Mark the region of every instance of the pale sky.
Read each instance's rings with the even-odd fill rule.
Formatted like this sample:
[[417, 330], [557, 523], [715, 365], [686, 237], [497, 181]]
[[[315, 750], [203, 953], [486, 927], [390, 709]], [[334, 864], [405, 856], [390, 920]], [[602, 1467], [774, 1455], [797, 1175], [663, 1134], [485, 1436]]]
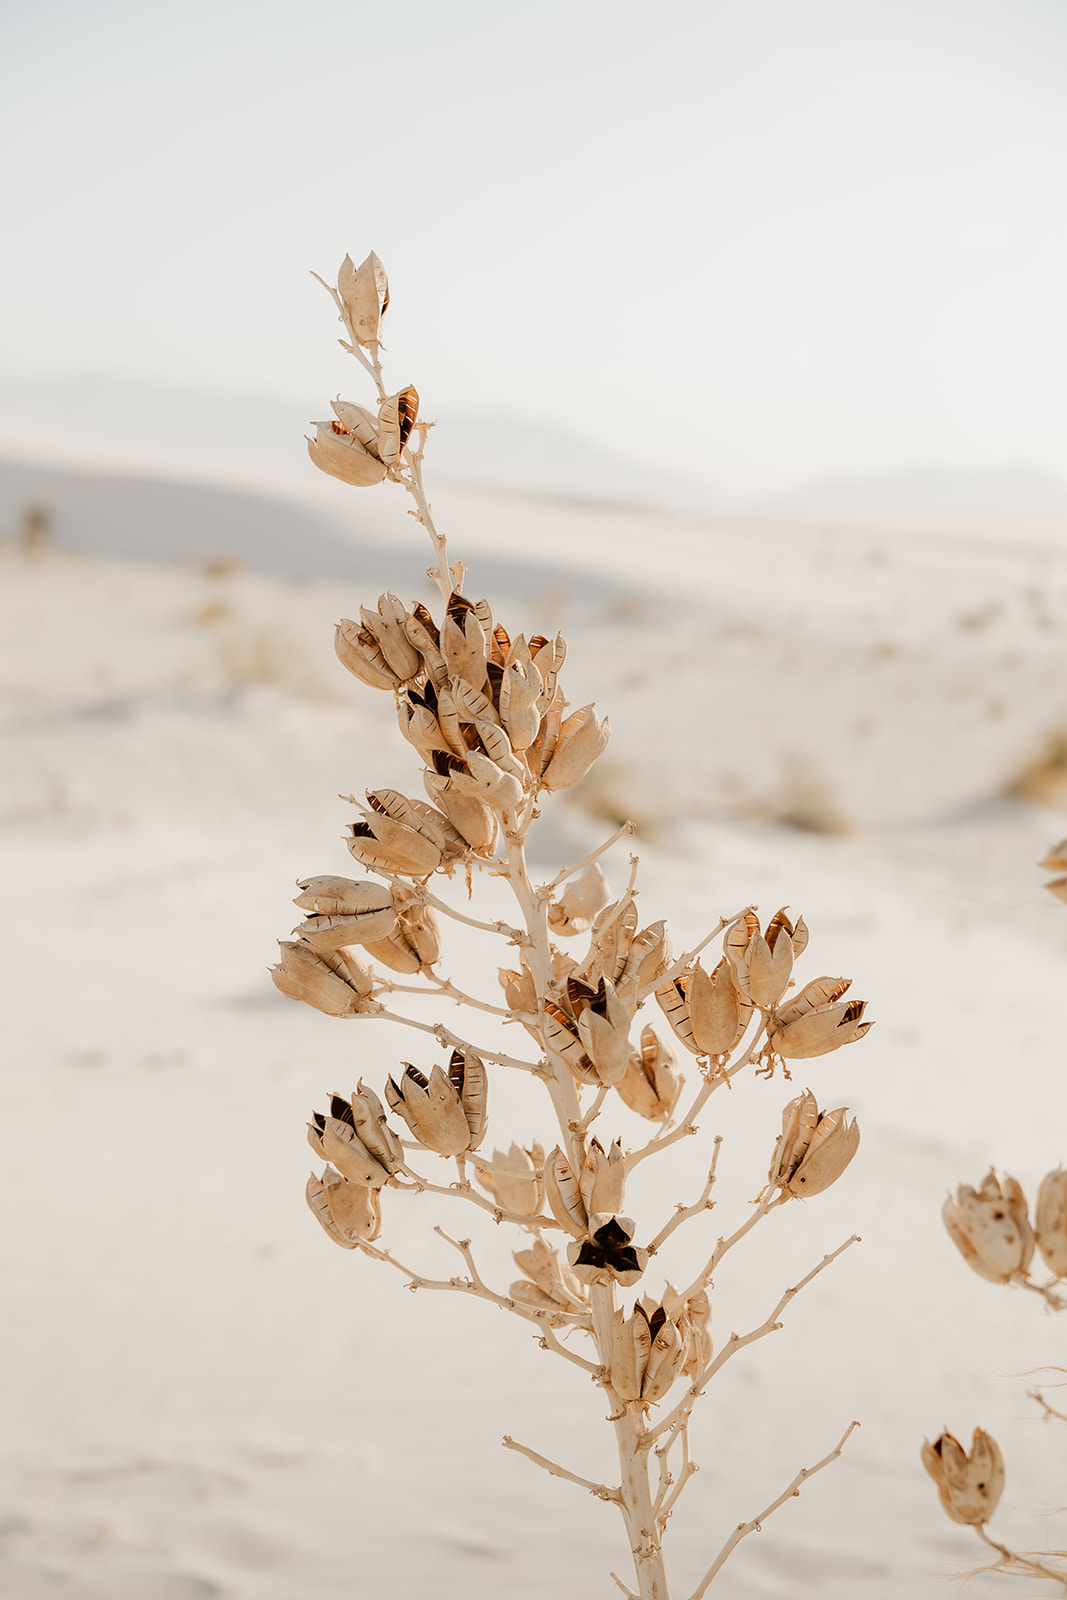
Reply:
[[[307, 404], [311, 416], [337, 391], [365, 399], [355, 365], [337, 350], [333, 309], [309, 275], [376, 248], [391, 275], [387, 376], [418, 385], [429, 408], [556, 417], [593, 439], [659, 467], [680, 467], [731, 494], [776, 491], [817, 479], [935, 463], [954, 468], [1028, 465], [1067, 478], [1067, 3], [1061, 0], [549, 0], [312, 4], [280, 0], [10, 0], [0, 10], [0, 203], [5, 224], [0, 305], [0, 373], [34, 376], [94, 371], [218, 389], [254, 389]], [[63, 390], [57, 381], [56, 430], [64, 427]]]

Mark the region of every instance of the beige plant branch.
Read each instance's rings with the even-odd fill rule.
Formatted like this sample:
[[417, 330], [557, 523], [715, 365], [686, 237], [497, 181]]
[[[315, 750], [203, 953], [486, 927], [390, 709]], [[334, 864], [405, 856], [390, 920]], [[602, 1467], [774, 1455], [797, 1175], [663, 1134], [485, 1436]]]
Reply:
[[684, 1292], [686, 1298], [711, 1284], [715, 1272], [724, 1258], [743, 1238], [747, 1236], [772, 1209], [785, 1202], [788, 1197], [783, 1191], [773, 1197], [765, 1192], [764, 1196], [754, 1204], [754, 1208], [747, 1218], [731, 1235], [719, 1238], [711, 1255], [703, 1268]]
[[609, 838], [573, 865], [560, 870], [552, 880], [537, 890], [538, 899], [547, 898], [568, 879], [581, 872], [611, 849], [621, 839], [636, 832], [635, 824], [629, 820], [618, 827]]
[[761, 1531], [763, 1522], [789, 1499], [798, 1496], [805, 1483], [813, 1476], [840, 1456], [850, 1436], [859, 1425], [858, 1421], [852, 1421], [834, 1449], [811, 1467], [801, 1469], [784, 1491], [771, 1502], [752, 1520], [738, 1525], [728, 1539], [691, 1595], [689, 1600], [701, 1600], [710, 1584], [739, 1543], [753, 1531]]
[[347, 310], [337, 288], [327, 282], [317, 273], [312, 271], [311, 276], [324, 287], [336, 305], [340, 318], [348, 334], [348, 341], [342, 340], [338, 341], [346, 352], [354, 357], [371, 377], [377, 389], [379, 400], [384, 400], [386, 395], [382, 377], [382, 368], [380, 362], [367, 356], [359, 343]]
[[470, 995], [460, 989], [449, 980], [433, 974], [426, 974], [426, 986], [387, 981], [380, 986], [385, 993], [407, 993], [419, 995], [425, 998], [440, 995], [449, 999], [458, 1005], [465, 1006], [509, 1021], [513, 1020], [511, 1011]]
[[719, 922], [696, 946], [680, 955], [664, 973], [644, 986], [639, 992], [639, 998], [644, 999], [657, 988], [677, 977], [689, 967], [712, 941], [742, 919], [746, 913], [756, 910], [753, 906], [748, 906], [732, 916], [721, 918]]
[[676, 1481], [672, 1477], [668, 1467], [665, 1471], [667, 1454], [672, 1445], [663, 1446], [662, 1454], [658, 1448], [655, 1453], [660, 1460], [661, 1472], [660, 1489], [653, 1507], [661, 1536], [667, 1523], [688, 1483], [699, 1470], [699, 1465], [692, 1459], [690, 1451], [687, 1416], [678, 1436], [681, 1443], [682, 1457]]
[[[1039, 1558], [1037, 1554], [1015, 1552], [992, 1538], [982, 1526], [974, 1526], [974, 1532], [983, 1543], [997, 1554], [998, 1560], [984, 1570], [1003, 1571], [1006, 1575], [1035, 1577], [1058, 1582], [1063, 1593], [1067, 1593], [1067, 1565], [1056, 1568], [1047, 1565], [1047, 1560]], [[1045, 1557], [1052, 1556], [1067, 1560], [1067, 1551], [1042, 1552]]]
[[755, 1059], [766, 1030], [765, 1020], [758, 1029], [754, 1038], [742, 1056], [732, 1065], [705, 1069], [701, 1087], [692, 1102], [673, 1127], [669, 1126], [637, 1150], [626, 1154], [628, 1171], [649, 1157], [658, 1153], [685, 1138], [695, 1135], [699, 1130], [694, 1121], [715, 1091], [729, 1083]]
[[551, 1475], [566, 1480], [584, 1489], [597, 1498], [610, 1503], [621, 1503], [620, 1491], [586, 1479], [513, 1439], [510, 1435], [505, 1435], [502, 1442], [505, 1448], [512, 1450], [526, 1457]]
[[705, 1185], [698, 1200], [688, 1207], [680, 1203], [676, 1207], [675, 1214], [646, 1247], [650, 1256], [655, 1255], [665, 1242], [682, 1224], [705, 1211], [711, 1210], [715, 1204], [710, 1198], [715, 1183], [717, 1163], [722, 1142], [722, 1135], [716, 1135], [713, 1142], [713, 1156]]
[[454, 1048], [471, 1052], [482, 1059], [507, 1067], [539, 1076], [544, 1076], [544, 1065], [492, 1051], [480, 1045], [473, 1044], [439, 1024], [427, 1024], [382, 1007], [371, 1014], [433, 1036], [445, 1048]]

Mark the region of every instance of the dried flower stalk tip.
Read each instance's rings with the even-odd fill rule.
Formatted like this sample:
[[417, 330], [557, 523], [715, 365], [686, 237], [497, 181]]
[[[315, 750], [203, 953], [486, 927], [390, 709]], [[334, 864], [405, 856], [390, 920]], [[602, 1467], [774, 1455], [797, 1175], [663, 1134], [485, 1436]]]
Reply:
[[947, 1231], [966, 1262], [979, 1275], [992, 1282], [1006, 1283], [1019, 1274], [1025, 1274], [1033, 1257], [1035, 1241], [1029, 1222], [1027, 1203], [1021, 1187], [1014, 1178], [1006, 1175], [1002, 1181], [991, 1168], [978, 1190], [968, 1185], [959, 1186], [955, 1197], [949, 1196], [941, 1211]]
[[389, 303], [388, 283], [384, 266], [373, 250], [357, 268], [347, 254], [338, 272], [337, 291], [344, 309], [346, 324], [355, 342], [367, 347], [376, 347], [379, 343], [380, 324]]
[[974, 1429], [970, 1456], [952, 1435], [945, 1431], [933, 1444], [924, 1441], [921, 1452], [922, 1464], [937, 1486], [942, 1507], [949, 1518], [964, 1525], [982, 1526], [991, 1518], [1001, 1497], [1005, 1481], [1005, 1471], [1002, 1453], [995, 1439], [981, 1429]]
[[379, 1236], [381, 1224], [380, 1198], [376, 1190], [361, 1184], [348, 1182], [328, 1166], [319, 1179], [312, 1172], [306, 1187], [306, 1199], [311, 1210], [331, 1239], [343, 1248], [353, 1249], [362, 1241], [371, 1242]]

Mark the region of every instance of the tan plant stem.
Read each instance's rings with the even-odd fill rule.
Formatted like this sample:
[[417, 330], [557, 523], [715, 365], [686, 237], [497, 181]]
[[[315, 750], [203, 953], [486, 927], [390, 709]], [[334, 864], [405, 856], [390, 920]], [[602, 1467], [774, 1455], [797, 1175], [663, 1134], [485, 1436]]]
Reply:
[[789, 1499], [799, 1495], [805, 1482], [811, 1477], [840, 1456], [851, 1434], [860, 1424], [856, 1421], [852, 1421], [834, 1449], [811, 1467], [801, 1469], [785, 1490], [750, 1521], [737, 1526], [688, 1600], [701, 1600], [708, 1587], [741, 1540], [754, 1531], [761, 1531], [762, 1522]]
[[1016, 1553], [991, 1538], [982, 1526], [976, 1526], [974, 1530], [977, 1536], [990, 1548], [998, 1554], [999, 1560], [989, 1570], [1001, 1569], [1018, 1574], [1028, 1574], [1056, 1581], [1061, 1585], [1062, 1592], [1067, 1593], [1067, 1570], [1051, 1568], [1031, 1554]]
[[392, 1266], [404, 1276], [412, 1290], [451, 1291], [483, 1299], [540, 1328], [569, 1325], [588, 1330], [589, 1325], [588, 1312], [568, 1312], [562, 1309], [543, 1310], [522, 1304], [491, 1290], [479, 1281], [457, 1277], [448, 1280], [430, 1279], [403, 1264], [389, 1251], [360, 1239], [355, 1246], [369, 1256]]
[[603, 1501], [621, 1503], [621, 1496], [619, 1490], [610, 1488], [602, 1484], [597, 1484], [574, 1473], [515, 1440], [509, 1435], [505, 1435], [502, 1442], [505, 1448], [518, 1452], [541, 1467], [550, 1474], [575, 1484]]
[[488, 1061], [543, 1077], [545, 1070], [543, 1064], [530, 1062], [495, 1052], [469, 1042], [439, 1024], [427, 1024], [391, 1011], [383, 1007], [372, 1014], [385, 1020], [397, 1023], [434, 1036], [443, 1047], [468, 1050]]
[[693, 1120], [700, 1112], [712, 1094], [719, 1088], [727, 1084], [753, 1060], [765, 1031], [765, 1022], [758, 1030], [749, 1047], [736, 1063], [715, 1069], [706, 1069], [702, 1086], [689, 1107], [681, 1116], [676, 1126], [667, 1128], [636, 1151], [627, 1153], [627, 1169], [631, 1170], [637, 1164], [682, 1139], [696, 1134], [698, 1129]]
[[569, 878], [580, 872], [608, 851], [622, 838], [635, 832], [635, 823], [628, 821], [622, 824], [610, 837], [572, 866], [561, 869], [552, 880], [537, 891], [539, 897], [546, 897]]
[[717, 1164], [723, 1136], [717, 1134], [714, 1139], [713, 1157], [705, 1186], [698, 1200], [692, 1205], [688, 1207], [678, 1203], [674, 1216], [646, 1247], [650, 1256], [654, 1255], [679, 1226], [704, 1211], [712, 1209], [714, 1204], [710, 1197], [715, 1181]]
[[394, 993], [410, 993], [429, 998], [433, 994], [441, 994], [452, 1000], [457, 1004], [468, 1006], [481, 1012], [508, 1020], [512, 1020], [512, 1012], [467, 994], [447, 979], [440, 978], [434, 974], [426, 974], [426, 981], [432, 988], [389, 981], [382, 984], [383, 991]]
[[403, 452], [408, 474], [400, 476], [400, 481], [415, 502], [416, 510], [412, 513], [425, 529], [431, 541], [435, 558], [434, 564], [426, 573], [436, 584], [443, 599], [448, 600], [454, 591], [461, 589], [466, 570], [459, 563], [454, 569], [449, 566], [446, 538], [436, 528], [422, 479], [422, 461], [428, 427], [424, 424], [415, 424], [420, 441], [413, 451], [409, 445]]

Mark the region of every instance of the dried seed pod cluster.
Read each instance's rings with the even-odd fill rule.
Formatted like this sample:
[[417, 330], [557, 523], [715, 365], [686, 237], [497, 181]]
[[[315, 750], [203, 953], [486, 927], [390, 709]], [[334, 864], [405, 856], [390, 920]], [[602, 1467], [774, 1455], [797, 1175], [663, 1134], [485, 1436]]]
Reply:
[[[963, 1184], [947, 1198], [941, 1211], [945, 1227], [967, 1264], [980, 1276], [996, 1284], [1019, 1283], [1038, 1288], [1027, 1279], [1036, 1250], [1055, 1281], [1067, 1278], [1067, 1172], [1060, 1166], [1042, 1178], [1037, 1193], [1032, 1225], [1028, 1203], [1020, 1184], [1012, 1176], [999, 1177], [991, 1168], [978, 1188]], [[1041, 1290], [1055, 1309], [1062, 1304], [1047, 1284]]]
[[[865, 1035], [864, 1004], [845, 999], [849, 980], [819, 977], [793, 993], [793, 966], [808, 945], [808, 928], [781, 909], [764, 927], [752, 908], [726, 919], [689, 955], [675, 961], [665, 922], [638, 917], [636, 857], [625, 892], [614, 897], [601, 859], [629, 827], [539, 888], [531, 880], [524, 846], [543, 796], [579, 784], [608, 744], [609, 727], [589, 704], [571, 711], [561, 684], [567, 649], [561, 635], [513, 633], [496, 619], [487, 600], [464, 594], [465, 569], [450, 563], [421, 481], [426, 432], [414, 386], [388, 391], [380, 372], [381, 326], [390, 299], [384, 268], [373, 252], [357, 268], [347, 256], [330, 291], [345, 330], [344, 346], [376, 384], [374, 406], [338, 399], [308, 445], [317, 467], [357, 487], [393, 480], [409, 492], [432, 547], [439, 608], [387, 592], [335, 626], [336, 657], [360, 684], [392, 695], [400, 734], [420, 760], [424, 798], [387, 786], [366, 789], [343, 838], [366, 877], [322, 875], [299, 880], [300, 920], [271, 975], [281, 991], [335, 1017], [377, 1016], [433, 1035], [448, 1050], [447, 1064], [399, 1061], [383, 1074], [382, 1099], [362, 1082], [348, 1100], [335, 1093], [308, 1124], [308, 1142], [327, 1167], [307, 1183], [307, 1204], [333, 1243], [383, 1259], [410, 1282], [480, 1297], [537, 1327], [543, 1346], [582, 1368], [606, 1392], [620, 1455], [620, 1487], [602, 1493], [622, 1508], [642, 1597], [667, 1595], [662, 1539], [673, 1505], [694, 1470], [687, 1433], [691, 1413], [713, 1371], [711, 1284], [721, 1254], [788, 1197], [820, 1193], [855, 1155], [860, 1134], [843, 1109], [821, 1114], [811, 1091], [790, 1102], [756, 1214], [713, 1247], [686, 1289], [652, 1285], [626, 1314], [619, 1292], [647, 1282], [650, 1262], [678, 1228], [711, 1207], [719, 1140], [702, 1197], [656, 1226], [625, 1214], [628, 1174], [692, 1132], [709, 1096], [741, 1071], [824, 1054]], [[489, 1285], [475, 1262], [475, 1241], [435, 1230], [464, 1260], [462, 1276], [427, 1279], [376, 1245], [391, 1208], [412, 1194], [520, 1229], [523, 1243], [512, 1254], [520, 1275], [506, 1290]], [[486, 1156], [489, 1121], [509, 1099], [495, 1084], [512, 1069], [547, 1089], [559, 1136], [552, 1149], [509, 1135]], [[498, 971], [503, 1007], [443, 977], [449, 918], [510, 947]], [[483, 1045], [403, 1011], [407, 993], [456, 1001], [483, 1026], [488, 1013], [503, 1036]], [[504, 882], [512, 892], [518, 926], [478, 918], [468, 904], [481, 873]], [[698, 1058], [690, 1100], [676, 1053], [638, 1013], [654, 996], [685, 1051]], [[721, 960], [705, 969], [698, 952], [721, 933]], [[427, 1157], [455, 1164], [443, 1182], [425, 1175]], [[666, 1461], [677, 1447], [684, 1453], [676, 1483]], [[677, 1404], [658, 1424], [653, 1415], [673, 1391]], [[852, 1242], [848, 1239], [802, 1281], [807, 1282]]]

